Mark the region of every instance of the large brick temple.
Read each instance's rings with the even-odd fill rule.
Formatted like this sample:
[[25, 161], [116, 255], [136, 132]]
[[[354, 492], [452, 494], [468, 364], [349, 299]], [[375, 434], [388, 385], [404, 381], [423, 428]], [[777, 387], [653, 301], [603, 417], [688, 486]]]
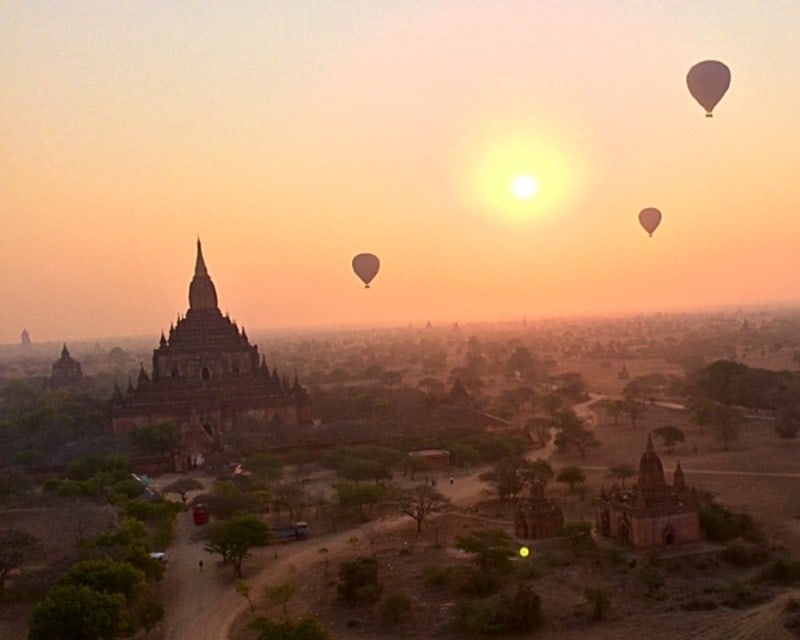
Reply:
[[117, 386], [112, 401], [112, 432], [123, 434], [140, 427], [164, 421], [172, 421], [180, 428], [181, 438], [176, 463], [179, 468], [197, 464], [206, 454], [223, 449], [225, 435], [243, 424], [260, 426], [266, 429], [275, 424], [290, 426], [311, 424], [310, 399], [295, 375], [293, 382], [279, 375], [277, 368], [271, 371], [255, 345], [251, 345], [245, 330], [219, 311], [216, 289], [208, 272], [198, 239], [195, 271], [189, 287], [189, 310], [170, 327], [167, 337], [162, 333], [158, 347], [153, 351], [151, 375], [142, 366], [136, 386], [130, 380], [126, 394]]
[[652, 440], [649, 435], [646, 449], [640, 460], [638, 481], [630, 491], [615, 486], [610, 492], [603, 491], [596, 505], [596, 529], [600, 534], [636, 550], [655, 549], [666, 549], [700, 542], [699, 507], [695, 490], [687, 486], [679, 462], [674, 472], [672, 485], [667, 484], [662, 464], [653, 447]]

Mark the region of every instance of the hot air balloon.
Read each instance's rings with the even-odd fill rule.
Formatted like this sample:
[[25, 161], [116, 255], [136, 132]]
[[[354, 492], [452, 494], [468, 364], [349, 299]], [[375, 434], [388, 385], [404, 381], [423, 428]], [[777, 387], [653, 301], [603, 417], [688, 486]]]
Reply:
[[650, 237], [659, 225], [662, 217], [661, 213], [658, 209], [650, 207], [651, 208], [646, 208], [640, 211], [638, 218], [641, 225], [648, 233]]
[[369, 284], [378, 272], [380, 265], [380, 261], [375, 255], [368, 253], [362, 253], [355, 256], [352, 261], [352, 266], [355, 273], [365, 283], [365, 288], [369, 288]]
[[706, 117], [713, 117], [712, 111], [727, 91], [731, 80], [731, 73], [728, 67], [719, 61], [709, 60], [695, 64], [689, 71], [686, 80], [689, 91], [694, 98], [706, 111]]

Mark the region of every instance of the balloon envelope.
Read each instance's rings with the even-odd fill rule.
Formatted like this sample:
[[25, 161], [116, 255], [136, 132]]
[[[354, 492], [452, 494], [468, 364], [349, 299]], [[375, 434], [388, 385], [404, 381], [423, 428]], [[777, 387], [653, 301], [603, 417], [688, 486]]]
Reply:
[[364, 283], [366, 288], [369, 288], [369, 284], [378, 272], [380, 265], [380, 261], [375, 255], [368, 253], [363, 253], [355, 256], [352, 261], [352, 266], [355, 273]]
[[646, 208], [639, 212], [638, 218], [641, 225], [648, 233], [652, 238], [652, 234], [660, 224], [662, 216], [661, 212], [655, 208]]
[[728, 90], [731, 79], [731, 73], [728, 67], [720, 61], [708, 60], [696, 64], [689, 70], [686, 80], [689, 91], [698, 103], [705, 108], [707, 117], [712, 117], [712, 112], [714, 108]]

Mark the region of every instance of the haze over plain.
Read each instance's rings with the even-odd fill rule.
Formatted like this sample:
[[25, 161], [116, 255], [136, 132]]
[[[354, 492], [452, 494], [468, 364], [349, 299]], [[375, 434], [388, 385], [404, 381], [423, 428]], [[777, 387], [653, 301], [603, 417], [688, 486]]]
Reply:
[[[34, 4], [13, 1], [0, 6], [0, 129], [0, 216], [4, 225], [0, 240], [0, 343], [16, 342], [24, 326], [36, 341], [157, 333], [184, 309], [198, 233], [223, 309], [249, 328], [334, 324], [482, 320], [797, 300], [798, 235], [800, 132], [796, 125], [799, 5], [794, 1], [665, 3], [611, 2], [419, 2], [166, 4]], [[710, 58], [722, 60], [733, 70], [731, 88], [709, 121], [687, 91], [684, 77], [692, 64]], [[381, 257], [381, 271], [367, 292], [350, 270], [351, 257], [366, 250]], [[637, 212], [657, 206], [665, 216], [652, 240], [638, 227]], [[535, 197], [515, 198], [510, 185], [522, 174], [538, 181]]]

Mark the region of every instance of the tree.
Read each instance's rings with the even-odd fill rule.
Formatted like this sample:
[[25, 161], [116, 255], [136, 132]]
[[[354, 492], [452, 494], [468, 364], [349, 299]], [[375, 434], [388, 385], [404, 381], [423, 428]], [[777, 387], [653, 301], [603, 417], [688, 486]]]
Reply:
[[380, 604], [380, 613], [383, 620], [389, 624], [397, 624], [411, 612], [411, 600], [404, 592], [396, 592], [385, 597]]
[[605, 613], [611, 604], [610, 599], [606, 591], [600, 587], [593, 588], [587, 587], [584, 592], [585, 598], [593, 608], [592, 619], [599, 620], [603, 618]]
[[791, 439], [795, 438], [800, 430], [800, 407], [795, 405], [785, 409], [778, 413], [776, 420], [775, 429], [776, 433], [781, 437], [787, 439]]
[[127, 562], [120, 562], [107, 558], [81, 561], [72, 566], [60, 583], [66, 585], [86, 586], [99, 593], [112, 594], [118, 593], [123, 596], [128, 606], [133, 606], [142, 601], [147, 593], [149, 588], [144, 573]]
[[741, 415], [737, 410], [727, 405], [716, 403], [713, 410], [713, 426], [715, 433], [715, 438], [722, 443], [724, 451], [729, 451], [729, 446], [731, 441], [738, 439], [739, 436]]
[[550, 419], [543, 417], [534, 417], [527, 421], [525, 425], [529, 435], [535, 435], [541, 447], [545, 447], [552, 437], [551, 428], [552, 430], [552, 424]]
[[263, 588], [264, 596], [272, 602], [273, 606], [280, 605], [283, 613], [284, 619], [288, 619], [288, 603], [298, 591], [298, 585], [294, 582], [288, 581], [272, 586], [268, 585]]
[[628, 464], [618, 464], [609, 468], [608, 476], [612, 478], [618, 479], [621, 481], [623, 489], [625, 488], [625, 480], [637, 475], [636, 469], [632, 466]]
[[273, 504], [278, 512], [283, 508], [289, 511], [290, 519], [294, 522], [296, 513], [301, 514], [308, 503], [309, 497], [307, 492], [301, 483], [289, 481], [279, 483], [272, 489], [272, 498]]
[[479, 475], [479, 479], [493, 484], [501, 502], [505, 502], [516, 498], [524, 487], [524, 479], [521, 473], [523, 463], [523, 459], [519, 458], [508, 458], [501, 461], [490, 470]]
[[626, 413], [626, 405], [624, 400], [619, 399], [615, 399], [610, 401], [605, 405], [606, 413], [614, 420], [614, 424], [616, 427], [620, 416]]
[[385, 497], [387, 489], [382, 485], [364, 484], [356, 482], [340, 481], [333, 485], [337, 502], [343, 506], [358, 506], [361, 520], [366, 522], [367, 518], [364, 506], [370, 504], [377, 504]]
[[326, 632], [316, 617], [308, 616], [303, 617], [297, 622], [286, 620], [278, 622], [269, 619], [264, 616], [259, 616], [247, 625], [257, 633], [256, 640], [332, 640], [331, 636]]
[[632, 428], [636, 428], [636, 421], [646, 412], [647, 408], [646, 404], [631, 396], [627, 396], [624, 400], [624, 411], [629, 416]]
[[36, 553], [40, 546], [39, 539], [27, 532], [11, 529], [0, 530], [0, 598], [3, 594], [6, 576], [13, 570], [35, 557]]
[[180, 495], [185, 510], [187, 507], [187, 492], [201, 490], [205, 487], [201, 482], [194, 478], [187, 477], [183, 477], [167, 485], [163, 490], [164, 493], [174, 493]]
[[251, 588], [249, 584], [240, 578], [236, 578], [234, 582], [234, 587], [238, 595], [239, 595], [246, 599], [250, 607], [251, 612], [254, 611], [254, 605], [251, 598]]
[[267, 544], [271, 535], [267, 525], [254, 515], [245, 514], [237, 516], [226, 522], [216, 522], [211, 525], [208, 540], [205, 546], [207, 552], [220, 554], [224, 562], [231, 561], [236, 577], [242, 577], [241, 566], [243, 559], [249, 555], [250, 548]]
[[681, 429], [671, 425], [668, 425], [657, 428], [652, 432], [661, 439], [666, 448], [668, 453], [673, 453], [676, 444], [685, 441], [685, 434]]
[[585, 482], [586, 477], [583, 471], [578, 466], [566, 466], [560, 470], [556, 478], [558, 482], [564, 483], [569, 485], [569, 490], [573, 491], [576, 484]]
[[647, 589], [647, 597], [654, 597], [665, 583], [664, 574], [656, 567], [648, 562], [641, 565], [638, 574], [639, 579]]
[[377, 601], [380, 597], [382, 589], [378, 579], [378, 560], [373, 557], [359, 557], [351, 561], [343, 562], [340, 566], [339, 577], [340, 581], [336, 588], [339, 594], [348, 604], [371, 604]]
[[136, 619], [144, 630], [145, 634], [145, 638], [147, 638], [156, 625], [164, 619], [164, 607], [159, 603], [153, 600], [148, 599], [142, 603], [136, 608], [135, 615]]
[[555, 443], [560, 449], [566, 449], [570, 446], [575, 446], [578, 450], [582, 459], [585, 459], [586, 448], [600, 445], [596, 437], [592, 431], [588, 430], [585, 426], [585, 422], [571, 409], [563, 409], [553, 414], [552, 421], [553, 426], [556, 430]]
[[439, 512], [445, 509], [449, 504], [449, 500], [446, 498], [433, 487], [423, 483], [409, 490], [399, 492], [397, 499], [401, 512], [415, 519], [417, 526], [417, 534], [421, 533], [423, 521], [432, 513]]
[[33, 607], [29, 621], [28, 640], [114, 640], [129, 634], [132, 625], [125, 604], [124, 595], [117, 593], [99, 593], [84, 585], [57, 585], [50, 589], [46, 597]]
[[161, 421], [161, 422], [135, 429], [130, 432], [130, 437], [135, 447], [143, 452], [157, 454], [169, 453], [178, 443], [181, 437], [180, 431], [173, 421]]
[[512, 568], [510, 557], [514, 554], [511, 548], [511, 540], [503, 530], [480, 530], [464, 536], [457, 536], [455, 542], [456, 548], [474, 555], [477, 572], [473, 577], [471, 585], [477, 595], [483, 596], [493, 592], [500, 586], [501, 580]]
[[270, 453], [257, 453], [247, 457], [244, 461], [244, 467], [260, 478], [266, 481], [273, 481], [279, 479], [282, 475], [284, 463], [282, 459]]

